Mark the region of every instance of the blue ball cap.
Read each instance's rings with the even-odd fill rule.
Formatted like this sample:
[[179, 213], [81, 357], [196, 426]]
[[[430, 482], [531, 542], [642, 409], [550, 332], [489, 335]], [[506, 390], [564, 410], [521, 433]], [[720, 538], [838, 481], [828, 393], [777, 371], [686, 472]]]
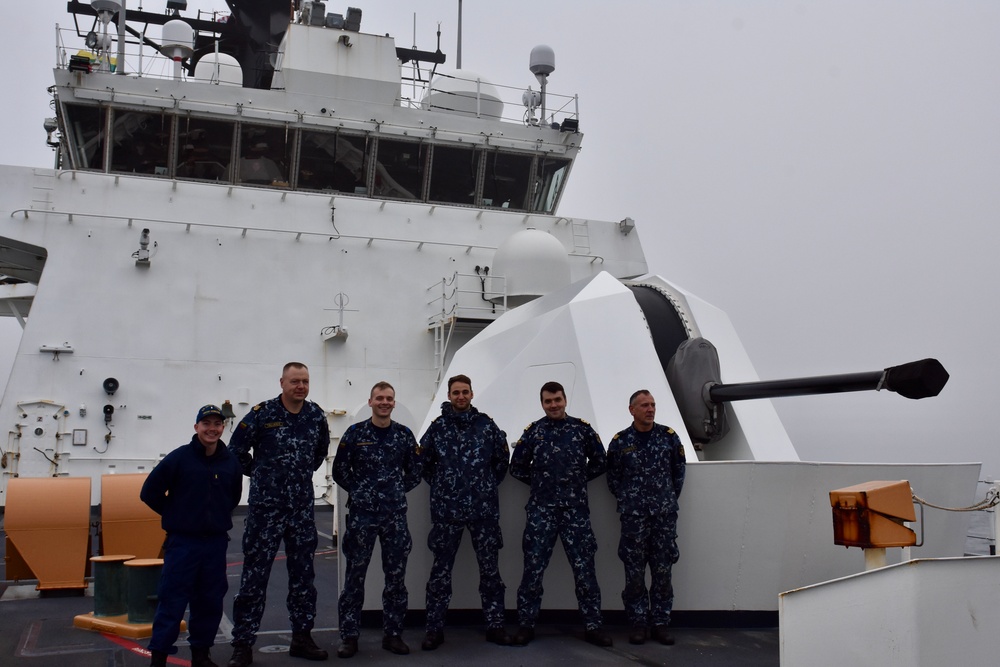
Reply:
[[197, 414], [196, 423], [200, 422], [208, 417], [216, 416], [224, 420], [225, 418], [220, 408], [217, 406], [209, 404], [200, 408]]

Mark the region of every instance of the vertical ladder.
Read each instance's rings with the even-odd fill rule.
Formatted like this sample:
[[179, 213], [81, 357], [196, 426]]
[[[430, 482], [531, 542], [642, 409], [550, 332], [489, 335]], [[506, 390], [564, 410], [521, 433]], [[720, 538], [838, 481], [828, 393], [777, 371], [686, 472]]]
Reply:
[[32, 188], [31, 210], [48, 211], [54, 209], [53, 198], [53, 194], [55, 183], [56, 174], [55, 170], [47, 169], [33, 169], [34, 176]]
[[586, 255], [590, 255], [589, 228], [587, 220], [582, 221], [574, 219], [571, 223], [572, 227], [572, 235], [574, 248], [572, 253]]

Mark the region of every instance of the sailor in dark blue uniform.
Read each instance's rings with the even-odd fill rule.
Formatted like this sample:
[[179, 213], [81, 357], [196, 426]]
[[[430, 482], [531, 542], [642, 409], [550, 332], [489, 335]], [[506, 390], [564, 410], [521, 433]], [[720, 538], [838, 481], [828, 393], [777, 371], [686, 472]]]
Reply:
[[[634, 424], [614, 435], [608, 449], [608, 486], [618, 502], [621, 524], [621, 535], [618, 554], [624, 565], [626, 582], [622, 597], [627, 618], [633, 628], [628, 638], [631, 644], [644, 644], [648, 627], [652, 627], [652, 638], [664, 644], [673, 644], [674, 640], [667, 631], [673, 604], [671, 569], [679, 556], [676, 527], [679, 497], [685, 477], [685, 453], [679, 438], [671, 428], [655, 423], [655, 401], [649, 391], [641, 390], [631, 395], [629, 408]], [[651, 587], [647, 592], [645, 575], [647, 564], [651, 573]]]
[[406, 494], [420, 483], [420, 451], [412, 431], [407, 427], [390, 419], [395, 405], [395, 391], [388, 382], [378, 382], [372, 389], [368, 403], [372, 411], [371, 418], [350, 426], [341, 437], [334, 463], [334, 480], [349, 494], [346, 527], [341, 543], [341, 552], [346, 560], [346, 575], [338, 606], [341, 643], [338, 649], [338, 657], [349, 658], [357, 653], [366, 576], [376, 538], [380, 539], [385, 587], [383, 593], [383, 648], [397, 654], [407, 654], [410, 650], [401, 637], [408, 598], [405, 582], [405, 568], [412, 544], [406, 517]]
[[506, 435], [490, 417], [478, 411], [472, 404], [473, 393], [470, 379], [462, 374], [448, 379], [448, 402], [442, 403], [442, 415], [433, 421], [421, 439], [424, 478], [431, 487], [430, 501], [432, 524], [427, 546], [435, 556], [426, 589], [426, 636], [422, 644], [422, 650], [435, 650], [444, 640], [443, 627], [452, 592], [452, 571], [464, 530], [468, 528], [480, 570], [480, 593], [487, 626], [487, 641], [505, 646], [511, 641], [503, 626], [505, 606], [505, 588], [498, 569], [498, 554], [503, 545], [499, 521], [499, 503], [498, 486], [506, 475], [510, 457]]
[[175, 644], [186, 606], [191, 605], [188, 628], [193, 667], [214, 667], [210, 655], [223, 613], [223, 600], [228, 588], [226, 556], [234, 508], [238, 505], [242, 492], [242, 476], [239, 464], [221, 439], [225, 424], [222, 412], [216, 405], [205, 405], [198, 412], [191, 442], [171, 452], [148, 474], [140, 493], [141, 500], [162, 517], [161, 524], [167, 535], [164, 547], [164, 563], [158, 590], [158, 601], [149, 648], [151, 655], [151, 667], [166, 667], [168, 654], [176, 653]]
[[515, 446], [510, 467], [510, 475], [531, 486], [526, 512], [526, 525], [523, 537], [524, 571], [517, 598], [519, 627], [512, 641], [516, 645], [525, 645], [534, 638], [534, 628], [541, 606], [543, 574], [550, 560], [557, 535], [561, 539], [574, 575], [578, 604], [585, 623], [587, 641], [599, 646], [612, 646], [612, 638], [601, 629], [601, 596], [595, 570], [596, 539], [591, 526], [586, 483], [606, 472], [606, 453], [598, 435], [586, 421], [566, 415], [566, 394], [561, 384], [550, 381], [541, 387], [540, 398], [546, 416], [528, 426]]
[[284, 541], [289, 587], [287, 602], [292, 633], [289, 655], [313, 660], [326, 660], [327, 652], [317, 646], [310, 635], [315, 619], [317, 594], [314, 582], [314, 554], [318, 543], [314, 513], [313, 473], [322, 466], [329, 450], [330, 434], [325, 412], [316, 404], [306, 400], [309, 390], [309, 372], [304, 364], [293, 362], [285, 365], [280, 381], [281, 395], [253, 407], [236, 428], [229, 447], [241, 462], [244, 474], [250, 477], [249, 505], [243, 540], [244, 561], [240, 589], [234, 600], [233, 655], [227, 667], [245, 667], [252, 662], [252, 649], [263, 613], [269, 576], [280, 542]]

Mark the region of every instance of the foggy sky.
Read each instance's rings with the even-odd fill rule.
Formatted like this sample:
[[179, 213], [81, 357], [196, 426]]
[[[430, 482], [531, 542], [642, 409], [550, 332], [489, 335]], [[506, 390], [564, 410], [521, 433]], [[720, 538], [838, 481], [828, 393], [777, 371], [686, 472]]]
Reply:
[[[555, 49], [556, 71], [549, 77], [549, 91], [579, 96], [584, 145], [559, 211], [564, 216], [610, 220], [634, 218], [652, 270], [728, 312], [762, 379], [875, 370], [924, 357], [937, 357], [952, 375], [940, 397], [913, 402], [884, 392], [775, 400], [775, 405], [803, 459], [833, 461], [984, 461], [984, 477], [1000, 474], [992, 412], [1000, 363], [994, 348], [1000, 285], [997, 255], [1000, 202], [1000, 4], [992, 0], [899, 0], [542, 2], [465, 0], [462, 65], [499, 84], [538, 88], [527, 68], [530, 48], [543, 42]], [[9, 92], [0, 103], [0, 163], [50, 167], [53, 161], [42, 131], [54, 58], [54, 23], [68, 24], [64, 0], [36, 0], [7, 41]], [[398, 46], [412, 46], [416, 11], [416, 47], [434, 50], [438, 21], [449, 66], [455, 66], [455, 1], [349, 3], [363, 8], [362, 31], [396, 36]], [[12, 357], [15, 324], [0, 328], [0, 378]], [[189, 7], [225, 9], [223, 0], [189, 0]], [[143, 0], [145, 11], [160, 11], [161, 2]]]

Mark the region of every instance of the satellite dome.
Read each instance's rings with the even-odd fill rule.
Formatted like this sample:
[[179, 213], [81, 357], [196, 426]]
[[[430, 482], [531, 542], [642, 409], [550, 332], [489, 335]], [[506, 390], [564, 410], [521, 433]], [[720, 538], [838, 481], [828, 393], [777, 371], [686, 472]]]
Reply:
[[196, 81], [208, 83], [237, 85], [242, 86], [243, 80], [242, 69], [237, 59], [229, 54], [212, 52], [201, 58], [195, 66], [194, 77]]
[[193, 28], [183, 20], [174, 19], [165, 23], [162, 27], [162, 49], [172, 57], [186, 58], [192, 56], [195, 39]]
[[515, 233], [502, 243], [494, 255], [492, 274], [495, 278], [505, 278], [504, 284], [498, 280], [493, 283], [493, 292], [506, 291], [508, 307], [515, 307], [570, 284], [570, 271], [568, 254], [560, 241], [547, 232], [529, 228]]
[[421, 102], [423, 109], [442, 111], [475, 116], [477, 112], [477, 101], [479, 114], [484, 117], [501, 118], [503, 111], [503, 105], [496, 87], [476, 72], [468, 70], [455, 70], [447, 73], [439, 72], [431, 82]]
[[555, 58], [553, 49], [546, 45], [538, 45], [531, 50], [529, 58], [529, 70], [536, 75], [547, 75], [552, 73], [555, 69]]

